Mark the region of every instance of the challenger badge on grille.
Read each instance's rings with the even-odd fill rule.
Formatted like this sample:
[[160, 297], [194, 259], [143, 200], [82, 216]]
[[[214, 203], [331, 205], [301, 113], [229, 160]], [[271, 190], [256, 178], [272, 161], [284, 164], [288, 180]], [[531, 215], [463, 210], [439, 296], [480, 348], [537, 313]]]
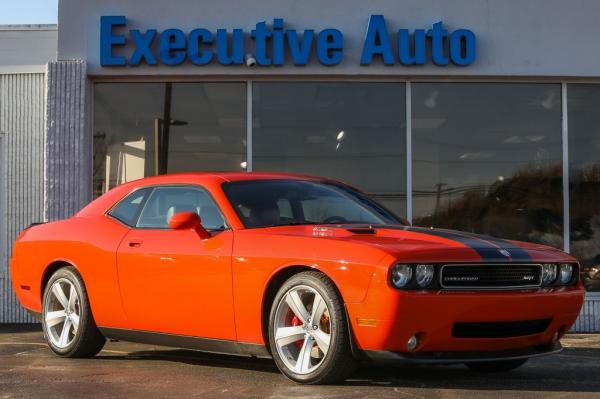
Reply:
[[541, 280], [541, 265], [535, 264], [514, 264], [452, 264], [442, 266], [440, 282], [443, 288], [456, 289], [497, 289], [528, 288], [540, 286]]

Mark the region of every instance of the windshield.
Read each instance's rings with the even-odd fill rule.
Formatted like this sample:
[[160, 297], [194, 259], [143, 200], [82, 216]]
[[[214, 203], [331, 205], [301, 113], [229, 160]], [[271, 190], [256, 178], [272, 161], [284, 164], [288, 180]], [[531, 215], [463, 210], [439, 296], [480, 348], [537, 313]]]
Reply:
[[361, 193], [349, 187], [332, 183], [297, 180], [255, 180], [224, 183], [223, 190], [246, 228], [255, 228], [288, 225], [313, 224], [367, 224], [371, 225], [404, 224], [399, 218], [383, 207]]

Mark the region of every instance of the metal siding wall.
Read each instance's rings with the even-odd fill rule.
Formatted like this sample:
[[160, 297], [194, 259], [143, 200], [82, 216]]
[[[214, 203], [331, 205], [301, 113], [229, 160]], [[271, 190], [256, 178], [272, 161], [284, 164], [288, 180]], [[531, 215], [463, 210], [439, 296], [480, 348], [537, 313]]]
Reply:
[[5, 191], [5, 208], [1, 228], [7, 229], [2, 237], [6, 240], [3, 247], [7, 249], [5, 256], [1, 256], [0, 285], [0, 323], [26, 323], [35, 321], [18, 303], [13, 293], [8, 266], [8, 262], [12, 253], [12, 243], [21, 231], [31, 223], [43, 221], [43, 188], [44, 148], [45, 74], [12, 74], [10, 75], [0, 75], [0, 131], [4, 133], [5, 154], [3, 175]]
[[582, 309], [575, 324], [572, 327], [570, 332], [585, 333], [596, 333], [600, 332], [600, 295], [597, 293], [588, 293]]
[[85, 61], [60, 61], [48, 63], [48, 77], [46, 118], [47, 122], [46, 129], [46, 165], [45, 182], [46, 186], [45, 213], [47, 219], [51, 221], [70, 217], [91, 200], [91, 184], [92, 168], [91, 141], [92, 134], [89, 128], [88, 121], [91, 113], [90, 107], [89, 84], [87, 80], [86, 65]]

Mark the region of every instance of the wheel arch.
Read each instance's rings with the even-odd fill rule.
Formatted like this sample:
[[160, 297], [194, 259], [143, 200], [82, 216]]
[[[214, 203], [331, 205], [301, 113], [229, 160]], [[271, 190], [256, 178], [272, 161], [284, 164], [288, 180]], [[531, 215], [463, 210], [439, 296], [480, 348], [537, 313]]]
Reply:
[[74, 262], [67, 259], [56, 259], [48, 264], [43, 271], [40, 286], [40, 301], [43, 301], [44, 292], [47, 284], [53, 274], [60, 269], [67, 267], [71, 267], [75, 268], [77, 272], [83, 281], [83, 277]]
[[[296, 265], [288, 265], [276, 271], [270, 278], [264, 290], [261, 308], [261, 329], [262, 335], [266, 348], [270, 353], [268, 331], [268, 325], [271, 307], [279, 288], [292, 276], [305, 271], [315, 271], [322, 274], [332, 281], [334, 288], [344, 303], [344, 299], [334, 279], [333, 279], [325, 272], [318, 267], [298, 264]], [[347, 315], [347, 312], [344, 305], [344, 309]]]

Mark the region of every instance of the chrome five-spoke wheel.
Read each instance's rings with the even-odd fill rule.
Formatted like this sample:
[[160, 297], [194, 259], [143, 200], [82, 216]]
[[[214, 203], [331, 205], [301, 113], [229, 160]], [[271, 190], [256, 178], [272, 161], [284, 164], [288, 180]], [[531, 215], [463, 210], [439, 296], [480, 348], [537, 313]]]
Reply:
[[106, 341], [96, 325], [91, 311], [84, 282], [76, 269], [71, 266], [65, 266], [54, 272], [50, 277], [44, 288], [42, 312], [42, 323], [46, 339], [52, 351], [61, 357], [88, 357], [93, 356], [101, 350]]
[[79, 326], [81, 310], [80, 309], [80, 299], [74, 286], [68, 279], [62, 278], [53, 282], [50, 291], [50, 298], [46, 301], [44, 314], [47, 336], [51, 343], [58, 348], [65, 348], [69, 346], [75, 338]]
[[329, 349], [331, 338], [331, 324], [329, 310], [324, 299], [314, 288], [304, 285], [294, 287], [287, 292], [277, 308], [275, 319], [275, 340], [278, 353], [282, 360], [289, 369], [298, 374], [307, 374], [312, 372], [320, 366]]
[[297, 382], [312, 384], [321, 384], [342, 381], [352, 373], [357, 363], [351, 352], [351, 338], [344, 304], [340, 294], [333, 282], [325, 275], [317, 271], [304, 271], [289, 277], [280, 287], [272, 302], [269, 318], [269, 344], [271, 353], [275, 362], [284, 375]]

